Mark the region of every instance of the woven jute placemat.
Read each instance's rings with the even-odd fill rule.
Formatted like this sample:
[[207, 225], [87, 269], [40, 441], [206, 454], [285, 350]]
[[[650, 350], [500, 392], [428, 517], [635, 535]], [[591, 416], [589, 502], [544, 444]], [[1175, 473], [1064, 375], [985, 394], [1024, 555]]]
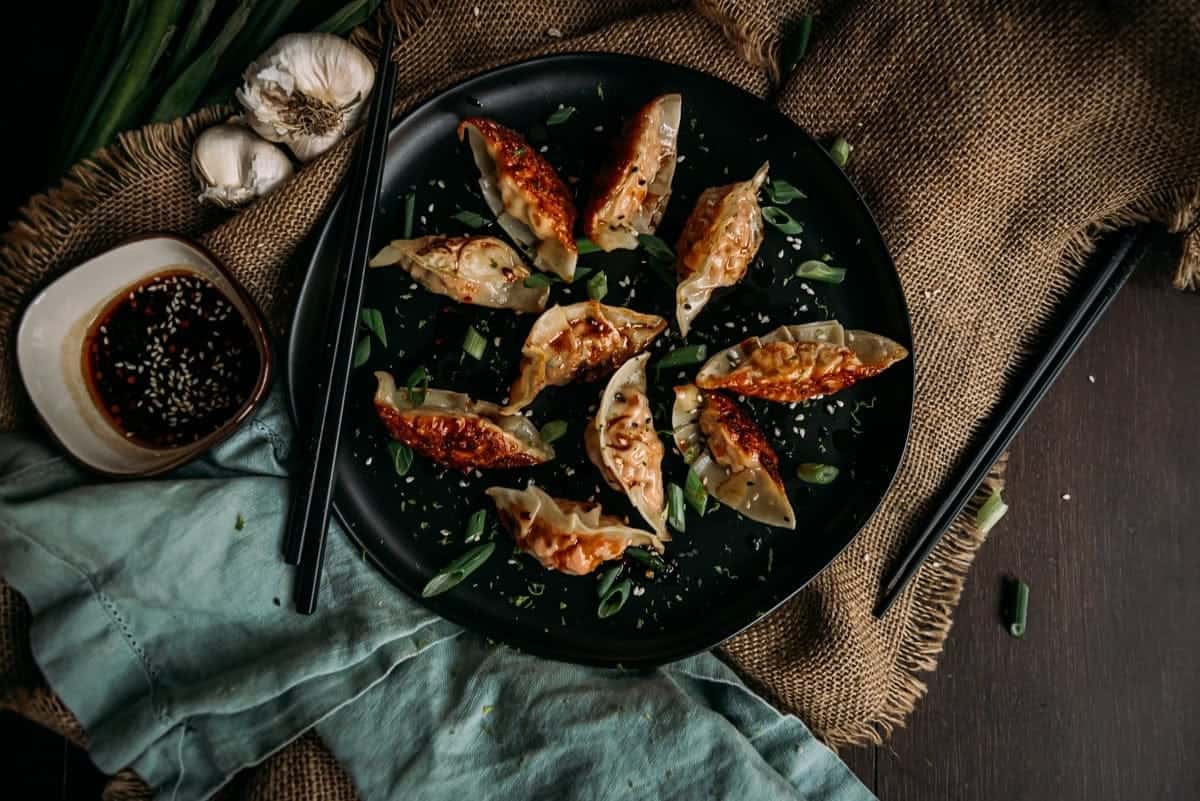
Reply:
[[[1005, 4], [924, 0], [843, 3], [701, 0], [690, 4], [624, 0], [518, 0], [514, 2], [395, 0], [387, 10], [401, 26], [396, 114], [476, 71], [542, 53], [593, 50], [647, 55], [704, 70], [766, 98], [817, 137], [846, 136], [855, 147], [847, 171], [874, 209], [901, 275], [913, 320], [917, 371], [916, 407], [909, 450], [891, 493], [864, 531], [834, 564], [791, 602], [724, 646], [721, 654], [774, 702], [796, 713], [833, 746], [877, 741], [902, 721], [924, 690], [919, 674], [934, 669], [975, 550], [984, 538], [971, 526], [972, 510], [957, 521], [901, 600], [881, 622], [870, 615], [882, 575], [979, 426], [995, 406], [1064, 294], [1071, 289], [1098, 232], [1151, 219], [1188, 236], [1176, 283], [1200, 286], [1200, 80], [1200, 13], [1191, 2]], [[347, 164], [349, 141], [305, 168], [284, 188], [235, 216], [197, 207], [188, 167], [190, 141], [229, 109], [208, 109], [181, 121], [124, 134], [118, 143], [73, 169], [61, 186], [31, 201], [0, 245], [0, 352], [0, 426], [11, 428], [31, 421], [12, 361], [12, 322], [35, 286], [130, 235], [162, 229], [196, 237], [228, 263], [281, 331], [303, 266], [288, 258], [321, 217]], [[65, 708], [40, 684], [27, 647], [28, 615], [19, 597], [0, 584], [0, 689], [5, 703], [82, 741], [83, 733]], [[259, 799], [352, 799], [354, 790], [314, 737], [307, 737], [273, 757], [226, 794]], [[786, 24], [805, 13], [817, 16], [810, 53], [789, 76], [778, 67]], [[128, 774], [110, 785], [110, 798], [138, 797], [147, 790]], [[356, 41], [373, 50], [372, 25], [355, 32]]]

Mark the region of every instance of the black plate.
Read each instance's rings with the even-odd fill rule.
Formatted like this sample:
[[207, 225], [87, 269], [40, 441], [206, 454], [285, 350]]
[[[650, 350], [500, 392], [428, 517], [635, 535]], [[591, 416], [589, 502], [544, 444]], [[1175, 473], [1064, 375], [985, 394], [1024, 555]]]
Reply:
[[[912, 348], [909, 320], [898, 277], [876, 225], [858, 193], [819, 144], [764, 102], [710, 75], [650, 60], [616, 55], [582, 54], [540, 58], [481, 75], [437, 96], [407, 115], [391, 133], [374, 248], [402, 235], [405, 194], [417, 196], [414, 235], [473, 231], [450, 216], [463, 209], [493, 219], [479, 193], [475, 164], [453, 132], [461, 116], [488, 115], [524, 133], [581, 195], [625, 117], [660, 92], [682, 92], [684, 111], [674, 192], [659, 234], [671, 244], [703, 188], [748, 178], [765, 158], [772, 162], [771, 177], [786, 179], [808, 195], [785, 208], [805, 226], [798, 250], [769, 225], [765, 244], [742, 285], [718, 294], [698, 318], [688, 341], [715, 349], [784, 324], [837, 318], [848, 327], [871, 329]], [[546, 571], [528, 555], [514, 553], [506, 532], [494, 532], [499, 546], [490, 561], [454, 590], [423, 602], [439, 614], [497, 640], [548, 657], [585, 663], [632, 666], [662, 663], [714, 646], [744, 628], [803, 587], [849, 543], [883, 499], [902, 457], [911, 418], [914, 362], [910, 358], [877, 377], [830, 398], [794, 407], [751, 401], [747, 405], [778, 451], [800, 527], [795, 531], [770, 529], [721, 506], [701, 518], [689, 511], [686, 530], [669, 545], [670, 574], [650, 580], [633, 570], [640, 591], [611, 619], [597, 619], [596, 577], [572, 577]], [[365, 304], [383, 312], [389, 347], [373, 342], [371, 359], [352, 376], [339, 468], [335, 511], [356, 542], [395, 583], [415, 597], [434, 572], [464, 551], [463, 530], [472, 511], [488, 508], [490, 530], [497, 520], [483, 489], [496, 483], [519, 488], [532, 478], [554, 496], [599, 499], [606, 510], [639, 520], [623, 496], [608, 489], [583, 452], [582, 431], [604, 382], [544, 390], [531, 409], [537, 424], [560, 418], [570, 422], [568, 435], [554, 444], [559, 458], [535, 469], [463, 475], [417, 459], [407, 477], [397, 477], [387, 451], [388, 437], [372, 410], [373, 369], [390, 370], [400, 383], [419, 364], [431, 371], [434, 386], [500, 401], [513, 380], [521, 346], [534, 317], [457, 304], [418, 288], [400, 268], [369, 270]], [[339, 204], [320, 234], [294, 321], [288, 355], [288, 379], [294, 414], [309, 407], [331, 277], [338, 267]], [[673, 291], [640, 251], [580, 256], [579, 266], [606, 270], [609, 302], [671, 319], [671, 330], [655, 342], [651, 363], [680, 343], [674, 322]], [[826, 255], [848, 272], [842, 285], [803, 283], [790, 275], [801, 261]], [[686, 379], [673, 370], [650, 383], [658, 427], [670, 428], [671, 386]], [[841, 476], [830, 486], [810, 487], [794, 477], [800, 462], [825, 462], [839, 465]], [[490, 345], [481, 363], [463, 355], [460, 346], [469, 324], [484, 332]], [[571, 303], [588, 297], [584, 283], [555, 286], [550, 302]], [[670, 447], [664, 465], [667, 480], [683, 483], [686, 467]], [[561, 103], [578, 109], [563, 125], [545, 124]], [[474, 232], [503, 236], [494, 223]]]

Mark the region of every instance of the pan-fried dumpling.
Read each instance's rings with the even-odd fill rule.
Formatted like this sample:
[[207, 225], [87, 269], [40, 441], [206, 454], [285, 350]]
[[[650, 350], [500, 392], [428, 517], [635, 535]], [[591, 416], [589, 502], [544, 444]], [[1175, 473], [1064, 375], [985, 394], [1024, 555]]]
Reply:
[[649, 546], [661, 554], [665, 548], [655, 534], [627, 526], [615, 517], [603, 514], [600, 504], [553, 498], [531, 483], [524, 491], [496, 486], [485, 490], [495, 503], [500, 518], [520, 548], [533, 556], [546, 568], [574, 575], [584, 575], [591, 572], [603, 562], [618, 558], [629, 546]]
[[594, 194], [583, 218], [586, 235], [604, 251], [638, 248], [638, 234], [653, 234], [661, 220], [669, 198], [677, 157], [676, 142], [681, 115], [682, 101], [680, 94], [668, 94], [653, 98], [629, 121], [616, 145], [612, 160], [597, 177]]
[[369, 262], [370, 267], [398, 265], [429, 291], [449, 297], [461, 303], [530, 313], [543, 311], [550, 291], [549, 286], [534, 288], [524, 286], [524, 281], [530, 274], [517, 252], [500, 239], [483, 236], [467, 236], [455, 237], [436, 235], [407, 240], [394, 240]]
[[747, 413], [731, 398], [721, 393], [704, 391], [694, 385], [676, 386], [672, 420], [674, 439], [677, 447], [712, 496], [750, 519], [780, 528], [795, 529], [796, 520], [780, 474], [778, 458], [762, 432]]
[[666, 508], [662, 469], [664, 449], [655, 427], [650, 402], [646, 394], [645, 366], [650, 354], [644, 353], [627, 362], [614, 373], [602, 395], [599, 408], [594, 419], [585, 430], [585, 444], [588, 456], [599, 469], [608, 485], [617, 491], [625, 493], [632, 504], [661, 539], [670, 540], [666, 525]]
[[870, 332], [844, 329], [836, 320], [802, 325], [783, 326], [761, 337], [751, 337], [712, 356], [697, 375], [696, 384], [705, 389], [724, 389], [744, 395], [782, 402], [795, 402], [830, 394], [876, 374], [908, 356], [907, 350], [892, 340]]
[[499, 224], [520, 246], [533, 248], [535, 267], [554, 273], [566, 281], [573, 280], [578, 253], [573, 234], [576, 212], [570, 191], [547, 161], [516, 132], [490, 119], [474, 117], [462, 120], [457, 129], [459, 140], [467, 138], [480, 174], [480, 185], [489, 208], [496, 214]]
[[392, 437], [433, 462], [458, 469], [517, 468], [543, 463], [555, 456], [552, 447], [541, 439], [538, 429], [523, 415], [504, 415], [496, 404], [474, 400], [465, 395], [437, 389], [426, 389], [420, 403], [413, 403], [409, 389], [396, 387], [393, 375], [379, 370], [375, 375], [378, 383], [374, 401], [377, 413]]
[[527, 406], [545, 386], [565, 386], [576, 379], [592, 381], [604, 376], [648, 346], [668, 325], [660, 316], [639, 313], [623, 307], [608, 306], [592, 300], [565, 306], [552, 306], [536, 320], [523, 346], [519, 376], [512, 386], [509, 403], [505, 410], [510, 412]]
[[678, 285], [676, 292], [676, 313], [681, 335], [686, 336], [692, 322], [707, 303], [716, 288], [736, 285], [744, 276], [764, 239], [762, 214], [756, 194], [768, 175], [769, 163], [764, 163], [750, 180], [705, 190], [700, 196], [676, 244]]

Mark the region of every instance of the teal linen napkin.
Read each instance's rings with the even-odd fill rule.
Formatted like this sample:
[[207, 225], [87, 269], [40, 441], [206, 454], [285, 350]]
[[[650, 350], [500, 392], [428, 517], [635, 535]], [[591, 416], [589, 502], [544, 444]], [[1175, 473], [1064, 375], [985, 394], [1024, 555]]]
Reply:
[[26, 598], [33, 610], [32, 651], [49, 683], [86, 728], [95, 764], [110, 774], [130, 765], [166, 799], [203, 799], [243, 767], [258, 763], [313, 726], [347, 771], [364, 799], [565, 798], [569, 799], [716, 798], [857, 801], [873, 796], [796, 718], [776, 712], [709, 653], [647, 673], [626, 673], [545, 661], [482, 640], [431, 614], [385, 581], [339, 531], [330, 532], [318, 614], [307, 617], [292, 612], [292, 570], [279, 559], [286, 490], [284, 478], [290, 429], [277, 391], [247, 425], [204, 458], [157, 480], [99, 483], [34, 436], [15, 434], [0, 436], [0, 574]]

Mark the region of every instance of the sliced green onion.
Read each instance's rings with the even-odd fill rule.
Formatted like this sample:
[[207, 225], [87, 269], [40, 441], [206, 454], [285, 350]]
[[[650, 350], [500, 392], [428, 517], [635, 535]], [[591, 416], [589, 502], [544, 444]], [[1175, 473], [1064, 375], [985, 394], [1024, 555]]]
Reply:
[[604, 90], [604, 86], [603, 82], [598, 82], [596, 89], [598, 97], [603, 101], [605, 100]]
[[429, 377], [427, 372], [423, 366], [418, 366], [408, 377], [406, 381], [406, 386], [409, 402], [415, 405], [421, 405], [425, 402], [426, 391], [429, 385]]
[[364, 326], [373, 333], [383, 346], [387, 348], [387, 336], [381, 312], [377, 309], [364, 307], [360, 311], [360, 319]]
[[839, 167], [844, 167], [848, 161], [852, 147], [844, 137], [839, 136], [830, 147], [830, 154]]
[[638, 238], [639, 244], [646, 253], [654, 259], [665, 262], [670, 261], [674, 261], [675, 257], [674, 251], [665, 241], [658, 237], [651, 234], [639, 234]]
[[794, 219], [786, 212], [779, 208], [774, 206], [764, 206], [761, 210], [765, 220], [784, 234], [793, 235], [802, 233], [803, 229], [802, 225]]
[[477, 546], [449, 564], [441, 570], [427, 583], [422, 591], [422, 597], [427, 598], [446, 592], [458, 584], [487, 561], [495, 549], [495, 542], [489, 542]]
[[606, 273], [604, 271], [600, 271], [590, 278], [587, 282], [587, 291], [590, 298], [597, 301], [601, 300], [607, 295], [608, 289]]
[[991, 494], [978, 510], [974, 524], [981, 534], [987, 534], [991, 529], [1008, 511], [1008, 506], [1003, 500], [999, 490], [993, 490]]
[[1025, 582], [1017, 578], [1012, 578], [1007, 581], [1009, 598], [1006, 607], [1008, 618], [1006, 622], [1009, 633], [1016, 638], [1023, 638], [1026, 632], [1027, 616], [1030, 588]]
[[414, 192], [408, 192], [405, 197], [403, 235], [405, 239], [411, 239], [413, 235], [416, 196]]
[[558, 280], [556, 276], [546, 273], [536, 273], [529, 276], [523, 281], [523, 285], [528, 288], [541, 288], [546, 287]]
[[597, 594], [600, 599], [606, 596], [622, 573], [623, 566], [619, 563], [608, 568], [600, 575], [597, 587]]
[[797, 469], [797, 476], [803, 481], [810, 484], [825, 485], [832, 483], [837, 477], [840, 471], [836, 466], [832, 465], [816, 463], [801, 463]]
[[482, 536], [486, 522], [487, 513], [485, 509], [479, 509], [472, 514], [468, 520], [465, 532], [465, 542], [470, 543], [476, 541]]
[[354, 350], [353, 359], [353, 367], [359, 367], [366, 363], [369, 359], [371, 354], [371, 344], [370, 335], [364, 335], [357, 343]]
[[600, 601], [598, 608], [598, 618], [607, 618], [617, 614], [623, 607], [627, 601], [632, 591], [632, 582], [627, 577], [615, 585]]
[[388, 446], [389, 453], [392, 460], [393, 466], [395, 471], [398, 476], [406, 476], [410, 469], [414, 458], [412, 450], [405, 444], [398, 442], [391, 442]]
[[813, 16], [806, 15], [800, 17], [786, 27], [781, 50], [781, 65], [782, 71], [785, 76], [791, 73], [806, 54], [810, 40], [813, 23]]
[[237, 513], [235, 521], [235, 530], [240, 531], [244, 529], [245, 523], [244, 517], [241, 513]]
[[626, 549], [625, 554], [634, 560], [657, 572], [665, 572], [667, 568], [665, 561], [657, 554], [649, 550], [639, 547], [635, 547]]
[[467, 210], [461, 210], [452, 216], [452, 218], [472, 228], [478, 228], [487, 224], [488, 220], [477, 213]]
[[833, 267], [819, 260], [808, 260], [799, 265], [795, 272], [796, 276], [800, 278], [834, 284], [840, 284], [844, 280], [846, 269]]
[[584, 255], [601, 251], [601, 248], [588, 238], [578, 238], [576, 241], [577, 250], [580, 255]]
[[668, 353], [655, 365], [655, 369], [663, 369], [690, 366], [704, 362], [707, 358], [707, 348], [705, 344], [698, 344], [674, 349]]
[[699, 516], [703, 516], [706, 511], [708, 496], [706, 489], [694, 470], [689, 468], [684, 488], [684, 495], [687, 503]]
[[578, 267], [573, 275], [571, 283], [574, 284], [587, 277], [594, 272], [593, 268], [587, 267]]
[[679, 532], [684, 532], [686, 528], [685, 515], [685, 494], [682, 488], [674, 483], [668, 483], [668, 523]]
[[462, 344], [463, 351], [477, 360], [481, 360], [487, 348], [487, 341], [473, 326], [468, 329]]
[[781, 204], [787, 204], [794, 200], [807, 198], [804, 193], [786, 180], [777, 179], [769, 182], [765, 188], [766, 193], [772, 203]]
[[568, 423], [564, 420], [559, 419], [550, 421], [541, 427], [539, 434], [542, 440], [546, 443], [551, 443], [563, 437], [568, 429]]
[[559, 108], [548, 117], [546, 123], [548, 125], [558, 125], [567, 121], [573, 114], [576, 110], [575, 107], [567, 105], [560, 105]]

